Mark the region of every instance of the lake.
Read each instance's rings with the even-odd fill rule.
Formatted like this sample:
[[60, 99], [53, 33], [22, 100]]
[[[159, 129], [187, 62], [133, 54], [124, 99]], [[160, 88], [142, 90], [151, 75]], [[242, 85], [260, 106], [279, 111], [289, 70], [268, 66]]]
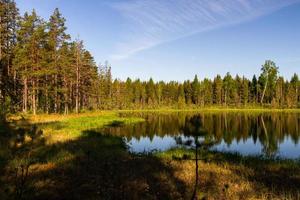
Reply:
[[117, 135], [123, 137], [131, 152], [138, 153], [157, 151], [165, 151], [172, 148], [182, 147], [191, 148], [195, 146], [195, 140], [199, 146], [209, 144], [209, 149], [224, 152], [236, 152], [245, 155], [256, 155], [270, 157], [276, 157], [297, 159], [300, 158], [300, 146], [299, 142], [300, 136], [300, 113], [282, 113], [278, 112], [270, 113], [249, 113], [243, 112], [205, 113], [195, 113], [180, 112], [176, 113], [160, 114], [154, 113], [140, 113], [130, 114], [145, 118], [145, 122], [135, 124], [105, 128], [104, 133]]

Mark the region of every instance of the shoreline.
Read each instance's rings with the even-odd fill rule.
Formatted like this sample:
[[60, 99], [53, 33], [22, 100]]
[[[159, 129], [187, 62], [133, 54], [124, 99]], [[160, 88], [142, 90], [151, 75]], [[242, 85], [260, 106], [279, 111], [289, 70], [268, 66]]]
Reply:
[[35, 115], [28, 113], [22, 113], [8, 114], [7, 117], [8, 120], [12, 120], [25, 119], [30, 119], [37, 120], [42, 118], [43, 117], [58, 117], [62, 120], [68, 118], [76, 118], [86, 116], [95, 116], [111, 114], [128, 113], [139, 113], [137, 112], [144, 113], [152, 112], [155, 113], [160, 113], [164, 112], [168, 113], [181, 112], [217, 112], [215, 113], [222, 112], [245, 112], [268, 113], [300, 113], [300, 108], [291, 109], [289, 108], [280, 109], [274, 108], [215, 108], [211, 107], [213, 108], [197, 108], [177, 109], [169, 108], [147, 109], [135, 109], [113, 110], [98, 110], [85, 112], [64, 114], [56, 113], [44, 114], [46, 113], [39, 113]]

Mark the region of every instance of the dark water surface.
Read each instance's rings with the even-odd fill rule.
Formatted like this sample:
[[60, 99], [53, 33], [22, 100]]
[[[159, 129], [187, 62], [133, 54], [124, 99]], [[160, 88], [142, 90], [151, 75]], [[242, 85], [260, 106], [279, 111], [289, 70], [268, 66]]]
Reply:
[[250, 155], [277, 156], [284, 158], [291, 158], [295, 159], [300, 158], [300, 146], [299, 142], [300, 136], [300, 113], [238, 113], [234, 112], [230, 113], [192, 113], [178, 112], [180, 113], [162, 114], [153, 113], [143, 114], [132, 114], [146, 119], [146, 121], [138, 124], [109, 128], [104, 131], [108, 133], [122, 136], [128, 145], [131, 152], [138, 152], [163, 151], [177, 147], [185, 147], [189, 148], [194, 146], [196, 141], [201, 141], [201, 143], [210, 144], [210, 149], [227, 152], [237, 152], [243, 155]]

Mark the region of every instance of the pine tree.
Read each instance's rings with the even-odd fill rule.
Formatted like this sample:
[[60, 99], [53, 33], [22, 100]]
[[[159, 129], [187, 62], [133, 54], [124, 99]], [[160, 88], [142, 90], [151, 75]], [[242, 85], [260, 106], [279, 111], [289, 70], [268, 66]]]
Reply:
[[148, 105], [152, 106], [156, 103], [156, 99], [155, 84], [152, 78], [150, 78], [146, 85], [146, 89], [147, 101]]
[[230, 73], [228, 72], [225, 76], [223, 80], [223, 84], [224, 96], [224, 104], [226, 107], [231, 100], [232, 93], [234, 85], [234, 82]]
[[20, 29], [17, 33], [17, 39], [18, 43], [15, 49], [15, 57], [14, 64], [15, 70], [19, 72], [22, 80], [23, 86], [23, 111], [26, 112], [28, 107], [29, 99], [30, 95], [30, 103], [33, 114], [36, 114], [37, 110], [37, 96], [39, 92], [39, 81], [42, 75], [43, 67], [45, 67], [45, 57], [46, 53], [45, 50], [46, 42], [45, 23], [39, 18], [34, 10], [33, 10], [31, 14], [25, 13], [24, 17], [20, 25]]
[[184, 88], [182, 84], [180, 84], [178, 88], [178, 108], [184, 108], [185, 106], [186, 101], [185, 99], [185, 95]]
[[75, 112], [78, 113], [79, 113], [80, 107], [80, 101], [79, 103], [80, 97], [80, 90], [81, 84], [80, 86], [81, 81], [82, 63], [83, 46], [83, 42], [78, 40], [75, 43], [75, 56], [75, 69], [76, 73], [75, 88]]
[[[65, 22], [66, 21], [61, 15], [61, 14], [57, 8], [56, 8], [51, 16], [49, 21], [47, 25], [49, 31], [48, 34], [48, 45], [47, 43], [48, 51], [48, 63], [51, 74], [45, 74], [47, 80], [51, 78], [52, 85], [52, 91], [51, 96], [53, 96], [54, 112], [57, 113], [59, 109], [60, 105], [59, 104], [59, 100], [63, 95], [59, 94], [58, 90], [60, 86], [59, 83], [62, 82], [63, 77], [59, 75], [63, 73], [63, 67], [62, 65], [64, 61], [61, 59], [63, 55], [60, 55], [60, 49], [67, 41], [70, 37], [69, 35], [64, 32], [66, 31]], [[47, 107], [48, 105], [48, 99], [46, 99], [47, 103], [46, 101]]]
[[132, 102], [133, 104], [135, 99], [134, 94], [134, 88], [131, 86], [133, 85], [132, 80], [128, 77], [125, 84], [126, 98], [125, 102], [126, 106], [126, 107], [130, 107], [132, 106]]
[[[60, 75], [62, 78], [62, 83], [61, 83], [59, 92], [63, 94], [62, 101], [63, 106], [64, 114], [68, 114], [70, 109], [72, 108], [72, 94], [71, 96], [72, 90], [72, 86], [75, 81], [74, 82], [75, 78], [76, 75], [74, 70], [73, 69], [73, 63], [75, 63], [74, 53], [72, 51], [72, 44], [66, 42], [65, 41], [59, 50], [58, 54], [60, 55], [60, 63], [63, 67], [61, 71]], [[44, 85], [45, 103], [45, 107], [44, 109], [46, 113], [49, 113], [49, 103], [50, 99], [49, 96], [49, 92], [52, 86], [47, 83]], [[51, 73], [47, 72], [49, 73], [45, 73], [45, 77], [46, 82], [49, 80]]]
[[210, 80], [206, 78], [205, 78], [202, 83], [202, 94], [204, 106], [209, 106], [213, 104], [213, 85], [211, 81], [212, 80]]
[[285, 90], [285, 82], [283, 77], [279, 77], [277, 81], [276, 82], [275, 99], [275, 104], [276, 104], [275, 106], [283, 107], [285, 103], [284, 98], [285, 100], [284, 96]]
[[242, 78], [240, 76], [236, 75], [235, 79], [233, 80], [232, 97], [234, 102], [236, 106], [240, 106], [241, 104], [242, 102], [243, 104], [244, 87]]
[[222, 93], [223, 83], [222, 79], [220, 75], [219, 76], [218, 74], [214, 80], [213, 85], [213, 100], [214, 104], [221, 105], [222, 103], [222, 95], [223, 95]]
[[0, 0], [0, 94], [1, 114], [4, 114], [8, 108], [6, 101], [8, 100], [12, 101], [10, 103], [12, 106], [18, 102], [17, 90], [16, 73], [12, 68], [12, 64], [14, 56], [13, 51], [16, 43], [16, 39], [17, 21], [19, 16], [18, 14], [18, 10], [14, 1], [10, 0]]
[[250, 84], [250, 90], [251, 102], [255, 104], [258, 103], [259, 86], [256, 76], [255, 75], [254, 75]]
[[288, 107], [295, 107], [299, 106], [297, 105], [299, 101], [299, 93], [298, 95], [299, 91], [298, 92], [299, 88], [299, 78], [297, 74], [294, 74], [293, 77], [292, 77], [288, 87], [287, 97], [287, 101]]
[[193, 91], [191, 84], [189, 80], [188, 80], [186, 81], [185, 81], [183, 85], [184, 89], [185, 95], [186, 104], [189, 105], [192, 103]]
[[242, 94], [241, 92], [242, 97], [241, 100], [242, 98], [242, 103], [246, 106], [248, 104], [249, 100], [249, 86], [250, 84], [248, 80], [244, 77], [243, 76], [242, 83]]
[[192, 92], [192, 103], [198, 105], [200, 102], [200, 83], [198, 79], [198, 77], [196, 74], [192, 83], [191, 82]]

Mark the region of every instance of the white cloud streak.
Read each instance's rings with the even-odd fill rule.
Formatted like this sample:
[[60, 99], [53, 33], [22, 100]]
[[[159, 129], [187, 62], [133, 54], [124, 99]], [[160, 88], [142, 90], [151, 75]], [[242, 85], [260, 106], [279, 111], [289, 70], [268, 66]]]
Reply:
[[244, 22], [267, 14], [289, 5], [300, 2], [300, 0], [128, 0], [110, 5], [127, 20], [124, 28], [122, 41], [116, 45], [116, 54], [112, 55], [110, 59], [117, 60], [124, 59], [143, 50], [156, 46], [163, 43], [175, 40], [216, 28]]

